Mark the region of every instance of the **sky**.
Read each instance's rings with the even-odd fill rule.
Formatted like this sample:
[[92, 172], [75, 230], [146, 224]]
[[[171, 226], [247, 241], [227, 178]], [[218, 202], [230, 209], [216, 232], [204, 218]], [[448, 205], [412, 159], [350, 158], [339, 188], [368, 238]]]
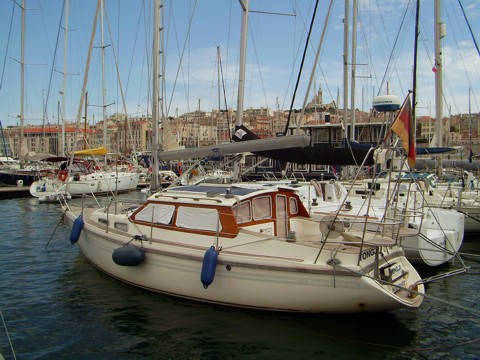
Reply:
[[[327, 17], [330, 1], [319, 1], [295, 96], [294, 92], [315, 4], [314, 0], [250, 0], [244, 108], [289, 109], [294, 98], [293, 106], [297, 109], [317, 91], [322, 90], [324, 103], [336, 102], [343, 108], [343, 77], [345, 1], [332, 1], [331, 15]], [[237, 107], [240, 30], [242, 11], [238, 0], [166, 0], [163, 17], [165, 85], [163, 99], [167, 116], [174, 116], [199, 109], [206, 111]], [[84, 116], [85, 108], [79, 107], [86, 71], [87, 57], [97, 4], [97, 0], [69, 0], [67, 45], [65, 50], [66, 4], [64, 0], [25, 0], [25, 34], [24, 61], [25, 65], [24, 118], [26, 124], [58, 123], [60, 118], [75, 122], [79, 113]], [[105, 80], [102, 86], [102, 26], [99, 14], [92, 48], [87, 85], [88, 96], [87, 117], [92, 124], [102, 120], [104, 107], [106, 116], [125, 112], [132, 116], [151, 115], [153, 7], [153, 0], [105, 0], [103, 19]], [[415, 0], [358, 0], [356, 60], [352, 61], [350, 48], [348, 59], [350, 73], [355, 63], [355, 108], [369, 112], [374, 96], [393, 93], [403, 100], [413, 85]], [[442, 6], [442, 20], [446, 25], [446, 36], [442, 41], [444, 92], [444, 114], [480, 113], [480, 57], [472, 38], [480, 43], [480, 1], [474, 0], [444, 0]], [[3, 20], [0, 24], [0, 64], [1, 68], [0, 117], [3, 127], [19, 124], [21, 89], [21, 0], [1, 0], [0, 5]], [[422, 0], [420, 8], [420, 28], [417, 57], [417, 115], [435, 116], [435, 74], [432, 70], [435, 64], [433, 0]], [[307, 89], [319, 48], [318, 61], [309, 94]], [[473, 38], [460, 7], [462, 3], [473, 33]], [[352, 101], [349, 89], [348, 107]], [[101, 95], [105, 87], [105, 101]]]

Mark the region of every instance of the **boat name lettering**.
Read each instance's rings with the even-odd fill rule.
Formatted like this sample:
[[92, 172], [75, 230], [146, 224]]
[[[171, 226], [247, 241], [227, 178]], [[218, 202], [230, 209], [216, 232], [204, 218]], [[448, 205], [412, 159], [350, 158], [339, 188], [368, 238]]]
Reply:
[[374, 255], [375, 255], [375, 249], [373, 248], [362, 252], [361, 255], [361, 259], [364, 260]]

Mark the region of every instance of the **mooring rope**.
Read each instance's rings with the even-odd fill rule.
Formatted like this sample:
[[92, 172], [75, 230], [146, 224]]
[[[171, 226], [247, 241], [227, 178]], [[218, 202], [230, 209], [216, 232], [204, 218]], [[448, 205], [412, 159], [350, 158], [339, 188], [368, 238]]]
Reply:
[[5, 322], [2, 311], [0, 309], [0, 317], [2, 318], [2, 322], [7, 336], [11, 351], [14, 359], [16, 359], [16, 356], [10, 336]]
[[61, 222], [62, 224], [63, 220], [63, 213], [62, 216], [56, 226], [53, 232], [45, 246], [45, 250], [47, 248], [55, 233], [57, 229]]

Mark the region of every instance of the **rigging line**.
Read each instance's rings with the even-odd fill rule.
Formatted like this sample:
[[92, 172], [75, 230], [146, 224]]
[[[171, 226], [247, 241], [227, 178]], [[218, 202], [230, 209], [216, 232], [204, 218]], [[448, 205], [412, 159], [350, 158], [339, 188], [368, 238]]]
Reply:
[[283, 134], [284, 136], [287, 135], [294, 103], [296, 94], [299, 84], [305, 60], [306, 54], [308, 47], [309, 41], [311, 34], [315, 18], [319, 0], [317, 0], [314, 9], [311, 21], [309, 30], [305, 44], [304, 50], [299, 71], [291, 103], [285, 128]]
[[51, 87], [56, 60], [56, 56], [59, 42], [60, 34], [62, 26], [61, 26], [63, 19], [65, 3], [65, 0], [64, 0], [62, 6], [61, 14], [60, 19], [57, 35], [54, 53], [51, 69], [50, 74], [49, 83], [47, 88], [47, 92], [45, 102], [44, 113], [47, 120], [48, 120], [48, 111], [47, 113], [49, 98]]
[[251, 35], [253, 47], [254, 48], [255, 58], [257, 64], [260, 80], [261, 85], [264, 97], [265, 103], [267, 107], [267, 109], [269, 108], [268, 103], [267, 97], [266, 93], [263, 79], [259, 61], [258, 56], [255, 40], [253, 34], [253, 32], [251, 28], [251, 24], [249, 21], [249, 30]]
[[[294, 66], [299, 55], [300, 49], [300, 41], [297, 49], [295, 49], [296, 39], [297, 32], [296, 31], [297, 18], [299, 18], [304, 32], [307, 32], [305, 20], [303, 17], [298, 4], [295, 4], [299, 11], [295, 11], [295, 6], [292, 11], [297, 14], [299, 15], [295, 17], [294, 30], [295, 28], [292, 50], [293, 50], [292, 55], [292, 71], [290, 72], [288, 81], [282, 101], [281, 108], [283, 109], [288, 96], [291, 84], [293, 83], [294, 71]], [[310, 10], [310, 6], [309, 6], [307, 14], [308, 17]], [[322, 74], [324, 79], [327, 84], [325, 76]], [[300, 38], [302, 37], [300, 34]]]
[[[151, 74], [153, 72], [152, 68], [153, 64], [153, 55], [149, 53], [151, 49], [153, 49], [153, 40], [149, 41], [149, 32], [147, 31], [147, 27], [152, 28], [154, 24], [150, 24], [150, 19], [151, 17], [147, 18], [146, 13], [146, 9], [145, 2], [143, 2], [143, 8], [141, 12], [143, 17], [144, 22], [146, 26], [144, 28], [145, 51], [141, 53], [143, 53], [142, 69], [146, 61], [147, 70], [147, 74]], [[149, 109], [153, 107], [153, 105], [149, 107], [150, 102], [151, 102], [153, 87], [151, 84], [152, 76], [148, 75], [150, 76], [146, 76], [147, 86], [146, 105], [146, 109], [143, 109], [146, 111], [147, 119], [149, 116]], [[141, 74], [140, 84], [143, 84], [144, 71], [142, 71]], [[141, 93], [139, 89], [138, 103], [140, 103], [140, 97]], [[152, 61], [152, 64], [149, 62]], [[148, 45], [151, 43], [152, 45]], [[153, 31], [152, 36], [153, 38]]]
[[[195, 11], [197, 4], [197, 0], [196, 0], [190, 17], [188, 26], [187, 33], [188, 34], [183, 45], [183, 47], [180, 56], [179, 63], [175, 77], [174, 85], [173, 86], [169, 103], [167, 108], [166, 109], [166, 114], [167, 116], [170, 111], [171, 105], [172, 105], [173, 97], [178, 79], [180, 71], [182, 72], [182, 77], [184, 77], [182, 64], [185, 51], [191, 31], [191, 28], [193, 20], [193, 15]], [[187, 106], [188, 108], [189, 101], [187, 101]], [[172, 11], [173, 13], [173, 9], [172, 7]], [[176, 30], [175, 26], [174, 27]]]
[[386, 80], [386, 77], [392, 62], [394, 58], [394, 52], [398, 44], [401, 31], [400, 31], [403, 27], [407, 14], [408, 10], [408, 6], [407, 6], [403, 14], [402, 20], [401, 20], [398, 32], [394, 42], [393, 47], [388, 60], [386, 69], [380, 85], [378, 89], [377, 95], [380, 95], [383, 86]]
[[232, 127], [231, 120], [229, 116], [228, 106], [227, 101], [225, 86], [225, 81], [223, 71], [221, 54], [219, 54], [219, 65], [221, 74], [222, 82], [222, 87], [224, 99], [225, 106], [226, 112], [227, 122], [229, 139], [233, 138], [232, 137], [231, 131]]
[[0, 83], [0, 91], [3, 85], [4, 73], [5, 73], [6, 63], [9, 46], [11, 35], [11, 33], [13, 22], [15, 10], [15, 2], [13, 2], [12, 7], [12, 13], [9, 30], [9, 33], [6, 47], [4, 61], [1, 78]]
[[[115, 68], [117, 73], [118, 83], [118, 89], [120, 90], [125, 117], [126, 123], [128, 130], [128, 132], [133, 149], [134, 145], [134, 139], [130, 121], [128, 121], [128, 116], [126, 104], [125, 96], [120, 75], [118, 59], [117, 58], [114, 45], [112, 40], [112, 51], [115, 62]], [[105, 15], [106, 17], [108, 30], [110, 35], [110, 39], [113, 39], [109, 20], [108, 13], [105, 8]], [[125, 152], [127, 148], [127, 144], [125, 144]]]
[[137, 21], [137, 25], [134, 38], [134, 45], [132, 51], [130, 62], [129, 70], [126, 83], [125, 92], [126, 94], [128, 91], [129, 83], [133, 65], [133, 61], [135, 57], [135, 51], [137, 43], [140, 27], [140, 22], [142, 15], [142, 11], [144, 10], [144, 6], [145, 4], [143, 0], [142, 2], [143, 6], [142, 4], [141, 11], [139, 12], [139, 16]]
[[[373, 59], [371, 50], [372, 48], [371, 44], [368, 43], [368, 38], [366, 32], [366, 26], [365, 26], [363, 21], [360, 21], [359, 23], [361, 30], [362, 35], [363, 33], [363, 40], [365, 45], [367, 56], [370, 62], [371, 66], [367, 67], [373, 72], [373, 76], [370, 77], [374, 79], [374, 80], [377, 87], [380, 88], [380, 87], [378, 83], [378, 78], [376, 73]], [[381, 23], [385, 34], [387, 33], [385, 26], [385, 24], [381, 10], [380, 12], [379, 10]], [[391, 48], [388, 36], [385, 36], [386, 41], [389, 48]], [[379, 8], [378, 1], [376, 3], [378, 9], [378, 6]]]
[[327, 32], [328, 28], [329, 21], [333, 5], [334, 0], [331, 0], [327, 12], [326, 17], [318, 46], [315, 52], [315, 58], [311, 72], [310, 78], [305, 92], [304, 102], [303, 102], [301, 110], [300, 115], [297, 119], [296, 123], [296, 131], [298, 134], [301, 124], [302, 124], [305, 111], [310, 94], [311, 89], [314, 82], [315, 72], [318, 65], [320, 56], [322, 52], [324, 39]]
[[[462, 42], [457, 39], [456, 32], [456, 28], [452, 26], [452, 33], [457, 50], [460, 55], [459, 58], [463, 65], [464, 70], [466, 75], [466, 79], [471, 88], [472, 87], [471, 78], [466, 70], [468, 67], [465, 62], [465, 58], [461, 49], [460, 48]], [[443, 76], [450, 94], [450, 97], [456, 109], [457, 113], [461, 113], [461, 111], [456, 100], [454, 96], [455, 92], [452, 88], [452, 86], [448, 80], [449, 80], [444, 72]], [[450, 19], [451, 14], [449, 11], [445, 11], [448, 19]], [[448, 101], [443, 93], [444, 103], [448, 105]], [[453, 24], [453, 20], [449, 22]]]
[[[421, 251], [424, 250], [428, 250], [433, 253], [433, 252], [438, 253], [442, 253], [454, 256], [459, 259], [463, 266], [463, 268], [467, 268], [467, 266], [465, 265], [461, 256], [457, 251], [453, 250], [449, 250], [436, 243], [424, 234], [420, 232], [417, 237], [419, 237], [425, 241], [426, 243], [431, 245], [434, 249], [429, 249], [426, 247], [412, 247], [405, 245], [403, 245], [403, 247], [410, 250], [415, 249], [417, 249]], [[447, 237], [445, 240], [447, 241], [450, 246], [450, 242]]]
[[474, 35], [467, 17], [462, 4], [461, 1], [462, 0], [458, 0], [458, 2], [460, 6], [466, 22], [473, 40], [474, 43], [477, 50], [477, 52], [479, 55], [480, 57], [480, 51]]

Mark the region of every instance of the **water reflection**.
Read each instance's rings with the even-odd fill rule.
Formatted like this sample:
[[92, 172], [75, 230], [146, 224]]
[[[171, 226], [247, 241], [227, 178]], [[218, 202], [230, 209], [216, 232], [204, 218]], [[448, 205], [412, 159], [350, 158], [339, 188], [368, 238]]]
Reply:
[[394, 313], [340, 315], [336, 314], [326, 315], [274, 313], [229, 308], [194, 302], [149, 292], [123, 284], [100, 273], [79, 256], [73, 266], [63, 278], [65, 283], [69, 282], [74, 286], [70, 289], [69, 308], [72, 317], [83, 320], [76, 327], [84, 327], [84, 334], [91, 331], [118, 337], [114, 344], [127, 352], [146, 355], [154, 353], [169, 358], [191, 354], [194, 358], [215, 357], [222, 358], [239, 357], [260, 358], [286, 356], [296, 358], [310, 357], [314, 355], [335, 356], [356, 354], [357, 358], [372, 358], [379, 349], [393, 353], [404, 347], [411, 347], [416, 337], [416, 331], [406, 327]]

